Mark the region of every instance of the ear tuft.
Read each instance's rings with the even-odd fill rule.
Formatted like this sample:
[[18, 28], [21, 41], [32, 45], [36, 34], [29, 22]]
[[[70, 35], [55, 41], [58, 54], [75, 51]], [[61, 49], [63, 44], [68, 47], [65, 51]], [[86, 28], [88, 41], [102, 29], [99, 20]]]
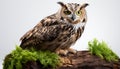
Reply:
[[67, 9], [67, 6], [62, 2], [56, 2], [59, 4], [63, 7]]
[[56, 2], [62, 6], [64, 6], [64, 3], [62, 2]]
[[66, 5], [62, 2], [56, 2], [62, 6], [64, 6]]
[[84, 3], [81, 7], [81, 9], [86, 7], [90, 4], [87, 3]]

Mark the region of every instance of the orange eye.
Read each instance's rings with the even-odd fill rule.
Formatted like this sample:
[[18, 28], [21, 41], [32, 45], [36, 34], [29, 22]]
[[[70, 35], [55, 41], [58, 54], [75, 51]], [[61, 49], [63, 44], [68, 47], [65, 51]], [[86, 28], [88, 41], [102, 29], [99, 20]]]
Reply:
[[63, 14], [69, 15], [72, 13], [70, 12], [72, 11], [67, 10], [63, 11], [65, 13]]

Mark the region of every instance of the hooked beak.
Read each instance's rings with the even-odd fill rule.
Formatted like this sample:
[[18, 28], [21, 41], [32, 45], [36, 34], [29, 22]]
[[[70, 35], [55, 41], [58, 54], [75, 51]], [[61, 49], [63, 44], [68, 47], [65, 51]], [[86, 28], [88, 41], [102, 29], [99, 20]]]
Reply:
[[75, 14], [72, 14], [71, 20], [72, 18], [73, 22], [76, 18]]

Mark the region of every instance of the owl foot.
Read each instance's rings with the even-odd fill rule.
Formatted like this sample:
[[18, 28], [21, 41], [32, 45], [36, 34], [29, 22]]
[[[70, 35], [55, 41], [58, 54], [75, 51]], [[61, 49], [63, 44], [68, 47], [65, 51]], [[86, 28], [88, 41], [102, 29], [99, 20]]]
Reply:
[[77, 52], [77, 50], [70, 48], [68, 50], [69, 53], [76, 54]]
[[68, 53], [76, 54], [77, 52], [78, 51], [71, 48], [65, 50], [61, 49], [55, 52], [57, 53], [57, 54], [66, 56]]
[[57, 54], [66, 56], [68, 54], [68, 50], [64, 50], [60, 49], [61, 50], [56, 51]]

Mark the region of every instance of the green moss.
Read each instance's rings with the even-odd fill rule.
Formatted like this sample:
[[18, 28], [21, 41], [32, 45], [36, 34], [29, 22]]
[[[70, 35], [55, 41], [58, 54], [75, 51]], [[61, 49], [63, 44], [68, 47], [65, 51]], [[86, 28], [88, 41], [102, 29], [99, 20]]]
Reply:
[[29, 50], [24, 50], [18, 46], [17, 45], [16, 50], [14, 50], [8, 55], [6, 57], [3, 64], [3, 69], [22, 69], [22, 64], [26, 63], [28, 61], [38, 61], [42, 64], [44, 68], [49, 66], [54, 68], [55, 67], [59, 64], [59, 56], [57, 54], [47, 51], [37, 51], [33, 49]]
[[104, 41], [100, 42], [96, 39], [92, 40], [94, 41], [89, 41], [88, 43], [89, 47], [89, 51], [94, 55], [96, 55], [102, 58], [102, 59], [106, 59], [108, 61], [118, 61], [119, 57], [112, 51]]

